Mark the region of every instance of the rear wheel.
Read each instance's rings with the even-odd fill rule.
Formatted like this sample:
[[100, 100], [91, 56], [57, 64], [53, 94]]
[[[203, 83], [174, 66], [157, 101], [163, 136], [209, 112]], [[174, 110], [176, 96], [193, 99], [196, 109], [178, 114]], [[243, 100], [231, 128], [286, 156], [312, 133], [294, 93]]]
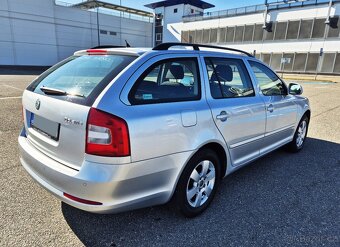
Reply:
[[300, 121], [298, 127], [296, 131], [293, 139], [292, 142], [287, 145], [289, 151], [296, 152], [300, 151], [303, 147], [306, 139], [308, 130], [309, 119], [305, 114]]
[[220, 162], [218, 157], [215, 152], [209, 149], [201, 150], [191, 158], [184, 170], [179, 180], [174, 197], [177, 208], [181, 213], [188, 217], [194, 217], [202, 213], [210, 204], [215, 194], [221, 178], [220, 173]]

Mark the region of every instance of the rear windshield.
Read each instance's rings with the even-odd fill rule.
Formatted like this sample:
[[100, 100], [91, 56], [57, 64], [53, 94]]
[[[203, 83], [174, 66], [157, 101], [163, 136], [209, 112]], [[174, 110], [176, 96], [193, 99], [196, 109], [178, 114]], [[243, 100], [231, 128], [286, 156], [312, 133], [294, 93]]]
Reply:
[[36, 93], [46, 95], [46, 89], [44, 93], [40, 88], [46, 88], [65, 92], [65, 94], [60, 94], [48, 93], [49, 96], [59, 99], [90, 106], [101, 92], [115, 76], [136, 58], [135, 56], [115, 55], [85, 55], [83, 56], [72, 56], [52, 67], [35, 80], [27, 89]]

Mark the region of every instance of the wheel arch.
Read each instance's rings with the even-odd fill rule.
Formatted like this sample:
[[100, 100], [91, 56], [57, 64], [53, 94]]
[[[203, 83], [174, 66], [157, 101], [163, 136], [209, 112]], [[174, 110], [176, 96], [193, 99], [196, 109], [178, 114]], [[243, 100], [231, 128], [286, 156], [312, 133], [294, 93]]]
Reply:
[[222, 145], [216, 142], [211, 142], [206, 144], [205, 144], [198, 149], [195, 153], [194, 155], [199, 152], [205, 149], [209, 149], [215, 152], [216, 152], [217, 155], [220, 161], [221, 169], [221, 178], [223, 178], [225, 176], [227, 168], [227, 155], [226, 151]]
[[307, 116], [309, 121], [311, 116], [311, 112], [308, 108], [308, 110], [306, 110], [302, 116], [303, 118], [303, 116]]
[[183, 171], [190, 160], [199, 152], [205, 149], [209, 149], [215, 152], [216, 152], [217, 155], [220, 161], [221, 169], [221, 178], [225, 177], [228, 167], [227, 168], [228, 160], [228, 150], [225, 149], [222, 144], [217, 141], [213, 141], [206, 143], [201, 146], [192, 153], [185, 163], [177, 177], [173, 190], [170, 197], [171, 201], [173, 197], [177, 187], [179, 179], [181, 176]]

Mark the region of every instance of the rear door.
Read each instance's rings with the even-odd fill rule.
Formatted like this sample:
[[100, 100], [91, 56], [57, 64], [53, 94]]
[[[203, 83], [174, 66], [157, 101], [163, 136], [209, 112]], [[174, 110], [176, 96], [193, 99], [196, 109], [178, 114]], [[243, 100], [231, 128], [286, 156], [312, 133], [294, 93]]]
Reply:
[[[155, 56], [146, 61], [132, 76], [124, 87], [121, 100], [128, 106], [124, 107], [124, 112], [120, 112], [120, 116], [127, 121], [129, 128], [132, 161], [138, 161], [193, 150], [202, 144], [202, 138], [207, 136], [200, 136], [204, 129], [207, 134], [211, 123], [210, 110], [203, 96], [201, 77], [201, 70], [199, 62], [199, 56], [193, 53], [189, 54], [176, 53], [174, 52], [170, 54], [163, 54]], [[211, 139], [215, 135], [210, 135]]]
[[65, 165], [78, 170], [83, 163], [85, 152], [86, 130], [86, 125], [88, 113], [91, 106], [99, 94], [114, 77], [124, 68], [135, 59], [135, 57], [116, 55], [90, 55], [74, 56], [53, 67], [42, 75], [29, 86], [23, 95], [23, 105], [25, 120], [25, 127], [28, 139], [32, 145], [46, 155]]
[[251, 67], [260, 89], [261, 96], [266, 106], [266, 117], [267, 115], [266, 126], [265, 141], [261, 151], [264, 153], [272, 150], [286, 142], [291, 138], [295, 130], [295, 124], [297, 120], [297, 106], [294, 100], [294, 96], [288, 94], [286, 85], [284, 83], [270, 68], [256, 61], [248, 61]]
[[264, 104], [262, 100], [255, 91], [243, 60], [235, 58], [221, 58], [205, 57], [204, 60], [206, 68], [206, 76], [209, 86], [207, 87], [210, 92], [206, 96], [211, 109], [212, 115], [216, 125], [223, 136], [228, 146], [232, 160], [234, 166], [239, 166], [259, 156], [259, 145], [263, 140], [265, 129], [265, 119], [266, 117]]

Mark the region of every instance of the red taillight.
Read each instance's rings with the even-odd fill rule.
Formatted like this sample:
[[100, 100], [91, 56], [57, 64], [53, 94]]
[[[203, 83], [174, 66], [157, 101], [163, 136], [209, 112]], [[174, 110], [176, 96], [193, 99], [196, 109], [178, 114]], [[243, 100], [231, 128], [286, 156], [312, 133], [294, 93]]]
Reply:
[[87, 124], [86, 147], [86, 153], [94, 155], [105, 156], [117, 157], [130, 156], [130, 150], [129, 135], [127, 123], [123, 119], [101, 111], [91, 107], [89, 114]]
[[107, 55], [107, 50], [95, 49], [89, 49], [85, 51], [90, 55]]
[[71, 195], [64, 192], [63, 195], [68, 198], [74, 201], [76, 201], [82, 203], [92, 205], [102, 205], [102, 203], [100, 202], [92, 201], [76, 197]]

